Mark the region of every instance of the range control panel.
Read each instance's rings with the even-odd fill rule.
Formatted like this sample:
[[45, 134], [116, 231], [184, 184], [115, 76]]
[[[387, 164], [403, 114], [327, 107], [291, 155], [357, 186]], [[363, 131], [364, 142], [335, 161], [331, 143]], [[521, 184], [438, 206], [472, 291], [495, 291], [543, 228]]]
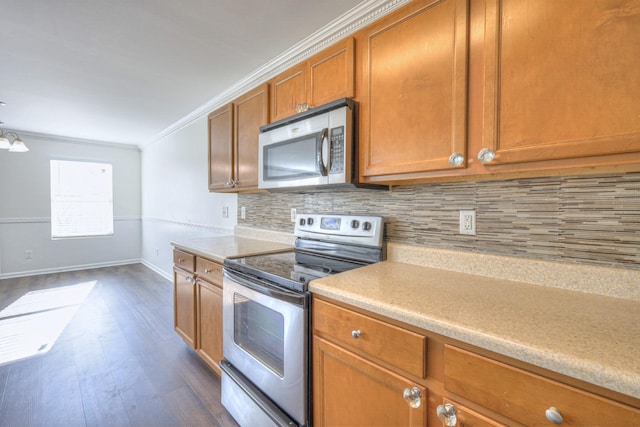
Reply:
[[296, 216], [294, 235], [298, 237], [363, 245], [381, 247], [382, 243], [384, 228], [383, 218], [376, 216], [345, 215], [327, 214], [305, 214], [303, 213]]

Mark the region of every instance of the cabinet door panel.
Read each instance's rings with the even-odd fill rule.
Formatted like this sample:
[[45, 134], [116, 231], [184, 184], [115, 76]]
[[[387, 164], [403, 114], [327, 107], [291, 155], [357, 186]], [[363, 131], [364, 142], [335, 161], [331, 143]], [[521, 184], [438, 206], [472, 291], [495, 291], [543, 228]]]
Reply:
[[308, 102], [311, 107], [315, 107], [345, 97], [354, 97], [354, 42], [353, 38], [348, 38], [323, 51], [309, 59]]
[[307, 75], [306, 68], [308, 63], [304, 62], [285, 71], [271, 80], [272, 93], [271, 96], [271, 121], [276, 121], [288, 117], [297, 113], [297, 105], [306, 102]]
[[216, 191], [227, 190], [231, 189], [226, 184], [233, 179], [233, 156], [232, 149], [233, 127], [233, 104], [228, 104], [210, 113], [208, 117], [209, 123], [209, 191]]
[[174, 327], [176, 332], [184, 339], [187, 344], [193, 348], [197, 346], [196, 339], [196, 294], [194, 284], [189, 282], [187, 278], [192, 276], [184, 271], [174, 268]]
[[361, 55], [364, 65], [361, 100], [361, 118], [362, 168], [364, 177], [451, 169], [447, 159], [453, 152], [466, 153], [466, 107], [468, 16], [468, 5], [466, 0], [417, 1], [408, 15], [395, 14], [373, 26], [363, 34], [363, 51]]
[[235, 126], [234, 141], [235, 159], [235, 178], [237, 182], [236, 189], [243, 190], [257, 188], [258, 184], [258, 149], [259, 127], [268, 123], [269, 113], [269, 86], [265, 83], [240, 97], [234, 101], [235, 111]]
[[197, 288], [198, 290], [198, 307], [197, 311], [198, 323], [198, 347], [197, 351], [206, 363], [210, 366], [220, 375], [219, 362], [223, 359], [222, 344], [222, 288], [199, 279]]
[[484, 134], [483, 145], [496, 151], [495, 161], [486, 165], [573, 158], [640, 151], [640, 51], [640, 3], [636, 0], [614, 0], [567, 2], [552, 0], [488, 0], [486, 9]]
[[[313, 344], [314, 412], [314, 426], [327, 426], [424, 426], [426, 422], [426, 410], [428, 398], [426, 388], [419, 386], [400, 376], [314, 336]], [[403, 400], [403, 390], [417, 386], [422, 394], [422, 404], [417, 408], [412, 408]]]

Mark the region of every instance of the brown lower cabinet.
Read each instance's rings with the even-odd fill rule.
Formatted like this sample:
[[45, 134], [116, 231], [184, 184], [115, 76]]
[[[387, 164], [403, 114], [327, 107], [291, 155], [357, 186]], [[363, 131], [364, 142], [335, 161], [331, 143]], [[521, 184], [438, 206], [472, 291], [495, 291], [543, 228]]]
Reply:
[[[313, 406], [315, 426], [433, 426], [444, 425], [470, 427], [524, 426], [551, 426], [548, 416], [561, 415], [563, 426], [640, 426], [640, 400], [625, 396], [498, 355], [492, 356], [489, 352], [334, 301], [315, 295], [313, 301]], [[448, 409], [448, 422], [442, 422], [437, 415], [439, 405]]]
[[357, 426], [425, 426], [427, 405], [422, 404], [414, 409], [404, 401], [403, 394], [405, 390], [413, 391], [416, 400], [427, 401], [427, 388], [355, 354], [315, 336], [313, 340], [314, 376], [314, 426]]
[[174, 250], [174, 326], [176, 331], [190, 347], [192, 347], [209, 366], [220, 375], [219, 363], [222, 359], [222, 264], [181, 251]]
[[191, 348], [196, 348], [196, 313], [195, 309], [196, 299], [194, 284], [193, 274], [178, 268], [174, 268], [174, 326], [175, 330]]

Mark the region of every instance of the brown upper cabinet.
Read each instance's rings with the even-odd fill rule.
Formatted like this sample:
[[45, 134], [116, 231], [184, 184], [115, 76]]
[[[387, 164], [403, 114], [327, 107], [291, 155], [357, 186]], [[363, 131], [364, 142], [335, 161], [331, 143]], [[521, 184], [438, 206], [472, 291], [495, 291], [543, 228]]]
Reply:
[[584, 166], [638, 162], [639, 156], [615, 157], [610, 156], [640, 151], [640, 2], [636, 0], [615, 0], [564, 2], [553, 0], [486, 0], [484, 58], [484, 104], [482, 148], [493, 150], [496, 158], [485, 164], [484, 169], [495, 171], [528, 168], [547, 169], [562, 160], [559, 165]]
[[234, 192], [256, 190], [258, 185], [258, 146], [259, 128], [269, 122], [269, 87], [266, 83], [241, 96], [232, 102], [216, 110], [209, 114], [209, 191], [222, 192]]
[[640, 170], [640, 50], [640, 2], [636, 0], [605, 0], [597, 2], [561, 2], [549, 0], [419, 0], [411, 3], [359, 32], [356, 36], [356, 62], [361, 65], [356, 81], [356, 97], [360, 102], [360, 179], [364, 182], [387, 184], [438, 180], [483, 179]]
[[455, 172], [448, 162], [453, 153], [459, 153], [462, 160], [461, 167], [465, 167], [464, 156], [467, 144], [466, 125], [467, 110], [468, 38], [468, 2], [464, 0], [418, 0], [384, 18], [361, 31], [357, 36], [357, 58], [362, 65], [362, 76], [358, 79], [357, 96], [360, 103], [360, 170], [362, 182], [385, 182], [423, 178], [425, 172], [445, 170]]
[[276, 121], [291, 116], [307, 108], [312, 108], [340, 98], [354, 96], [354, 38], [347, 38], [329, 47], [314, 55], [307, 60], [288, 69], [269, 81], [272, 89], [271, 100], [271, 120]]

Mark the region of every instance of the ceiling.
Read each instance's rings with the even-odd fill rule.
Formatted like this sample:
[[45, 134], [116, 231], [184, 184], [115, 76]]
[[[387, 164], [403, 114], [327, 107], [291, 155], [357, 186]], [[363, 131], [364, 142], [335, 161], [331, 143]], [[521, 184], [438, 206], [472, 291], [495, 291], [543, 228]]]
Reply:
[[140, 145], [153, 141], [167, 129], [214, 99], [231, 86], [359, 4], [362, 0], [112, 0], [108, 1], [92, 0], [0, 0], [0, 100], [7, 104], [0, 109], [1, 128], [6, 129], [96, 141]]

